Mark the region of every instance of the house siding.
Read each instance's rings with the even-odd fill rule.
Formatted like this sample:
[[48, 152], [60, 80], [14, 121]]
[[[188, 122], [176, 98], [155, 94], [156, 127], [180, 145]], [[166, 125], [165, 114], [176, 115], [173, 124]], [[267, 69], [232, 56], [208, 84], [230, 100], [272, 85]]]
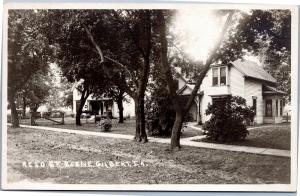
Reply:
[[177, 78], [178, 82], [178, 89], [177, 90], [181, 89], [186, 83], [181, 77], [179, 77]]
[[246, 78], [245, 79], [244, 97], [246, 100], [246, 104], [249, 106], [253, 106], [253, 100], [254, 96], [256, 98], [257, 106], [256, 115], [254, 119], [254, 122], [258, 124], [262, 124], [263, 123], [264, 109], [264, 105], [262, 93], [262, 84], [261, 82]]
[[248, 106], [252, 106], [253, 102], [252, 103], [253, 95], [257, 100], [257, 112], [255, 118], [255, 122], [259, 124], [263, 123], [263, 118], [264, 106], [262, 94], [262, 83], [257, 81], [245, 78], [243, 74], [238, 70], [234, 67], [228, 67], [227, 76], [227, 85], [223, 86], [212, 86], [212, 68], [207, 72], [206, 76], [203, 80], [200, 90], [204, 92], [204, 95], [201, 100], [201, 105], [200, 110], [203, 123], [204, 122], [210, 119], [210, 115], [205, 115], [205, 111], [206, 111], [209, 103], [212, 104], [212, 97], [214, 96], [230, 94], [233, 96], [240, 96], [246, 99], [246, 103]]
[[[132, 98], [128, 97], [129, 98], [125, 98], [129, 101], [127, 102], [128, 101], [123, 101], [123, 106], [124, 110], [123, 111], [123, 115], [125, 118], [130, 117], [128, 118], [133, 117], [135, 116], [135, 112], [134, 101]], [[119, 117], [119, 110], [116, 102], [113, 102], [113, 116], [117, 118]]]
[[230, 66], [228, 74], [229, 76], [229, 81], [231, 93], [234, 96], [239, 96], [244, 97], [245, 95], [245, 79], [242, 73], [235, 68]]
[[208, 96], [208, 92], [210, 91], [210, 87], [212, 86], [212, 72], [210, 68], [204, 78], [200, 87], [200, 91], [203, 91], [204, 95], [200, 101], [200, 107], [201, 121], [204, 122], [210, 119], [210, 116], [206, 115], [205, 114], [206, 109], [207, 111], [208, 104], [212, 102], [210, 96]]
[[200, 88], [200, 90], [204, 92], [204, 95], [201, 100], [201, 105], [200, 109], [202, 120], [202, 122], [208, 121], [210, 118], [210, 116], [205, 114], [206, 109], [207, 111], [208, 104], [212, 104], [212, 97], [214, 96], [229, 95], [240, 96], [244, 97], [244, 79], [243, 74], [233, 67], [228, 66], [230, 67], [227, 67], [227, 74], [226, 81], [227, 85], [219, 86], [212, 86], [212, 69], [209, 69], [204, 79]]

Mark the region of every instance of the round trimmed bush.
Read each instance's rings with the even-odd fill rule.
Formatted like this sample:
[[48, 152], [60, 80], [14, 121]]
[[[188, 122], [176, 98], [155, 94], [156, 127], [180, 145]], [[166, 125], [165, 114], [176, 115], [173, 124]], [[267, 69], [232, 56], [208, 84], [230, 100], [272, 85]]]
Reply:
[[229, 97], [214, 99], [213, 104], [209, 104], [208, 108], [206, 111], [206, 115], [211, 115], [210, 120], [206, 122], [203, 126], [206, 135], [208, 140], [222, 142], [227, 142], [234, 141], [243, 140], [247, 137], [248, 133], [245, 122], [253, 121], [254, 117], [254, 112], [252, 108], [246, 105], [246, 101], [244, 98], [237, 96], [227, 96]]
[[104, 132], [108, 132], [111, 131], [112, 123], [111, 119], [107, 118], [103, 119], [99, 120], [101, 121], [97, 121], [96, 125], [100, 128], [100, 130]]

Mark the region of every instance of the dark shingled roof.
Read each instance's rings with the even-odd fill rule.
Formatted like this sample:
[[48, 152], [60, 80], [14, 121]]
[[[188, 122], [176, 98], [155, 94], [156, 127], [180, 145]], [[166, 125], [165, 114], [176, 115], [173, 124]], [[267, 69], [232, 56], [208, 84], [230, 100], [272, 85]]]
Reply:
[[242, 73], [247, 77], [255, 78], [261, 80], [273, 83], [276, 83], [276, 79], [271, 76], [268, 72], [264, 70], [262, 66], [260, 66], [256, 63], [251, 61], [243, 60], [237, 60], [231, 63], [231, 64]]

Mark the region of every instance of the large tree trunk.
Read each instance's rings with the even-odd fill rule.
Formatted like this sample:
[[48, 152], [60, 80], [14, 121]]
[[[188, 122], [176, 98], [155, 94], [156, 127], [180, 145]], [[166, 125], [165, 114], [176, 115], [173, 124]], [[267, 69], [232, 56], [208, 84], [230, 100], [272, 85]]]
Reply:
[[12, 127], [15, 128], [19, 127], [19, 121], [18, 114], [16, 108], [15, 99], [13, 95], [12, 94], [9, 98], [9, 102], [11, 110], [11, 119]]
[[76, 108], [76, 124], [77, 126], [81, 126], [81, 117], [84, 105], [89, 95], [90, 94], [86, 91], [88, 90], [84, 90], [81, 95], [79, 108]]
[[134, 99], [135, 105], [135, 117], [136, 127], [135, 140], [138, 141], [139, 141], [140, 136], [141, 134], [140, 132], [141, 128], [140, 130], [141, 125], [140, 114], [139, 116], [140, 110], [138, 100], [137, 98]]
[[170, 96], [172, 100], [173, 105], [176, 112], [176, 116], [171, 135], [171, 149], [178, 148], [179, 150], [180, 146], [180, 138], [182, 126], [184, 115], [184, 113], [179, 102], [179, 98], [176, 92], [176, 86], [173, 78], [172, 73], [171, 67], [168, 61], [167, 53], [168, 51], [167, 47], [166, 30], [166, 26], [165, 19], [163, 13], [163, 11], [158, 11], [158, 21], [160, 22], [159, 29], [159, 38], [161, 45], [160, 52], [161, 68], [164, 74], [167, 83]]
[[144, 96], [142, 96], [134, 99], [135, 104], [135, 108], [136, 124], [136, 129], [135, 140], [139, 142], [144, 142], [144, 143], [148, 141], [146, 132], [145, 127], [145, 121], [144, 104]]
[[171, 140], [171, 149], [177, 148], [178, 150], [180, 147], [180, 138], [182, 127], [184, 116], [182, 111], [181, 110], [177, 110], [179, 111], [176, 111], [176, 116], [174, 124], [172, 129]]
[[145, 102], [144, 100], [144, 96], [142, 96], [139, 100], [140, 115], [141, 127], [140, 126], [141, 130], [141, 141], [146, 142], [148, 142], [145, 125], [145, 111], [144, 106]]
[[124, 121], [123, 110], [124, 112], [123, 101], [123, 94], [125, 93], [121, 92], [120, 92], [117, 99], [117, 104], [119, 112], [119, 123], [123, 123]]

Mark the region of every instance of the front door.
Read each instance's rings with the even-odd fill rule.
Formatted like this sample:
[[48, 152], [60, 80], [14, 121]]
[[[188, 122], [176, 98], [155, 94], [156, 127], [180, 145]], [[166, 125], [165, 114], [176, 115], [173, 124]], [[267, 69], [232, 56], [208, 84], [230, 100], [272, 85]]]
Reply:
[[272, 117], [272, 100], [266, 100], [266, 114], [264, 114], [268, 117]]

